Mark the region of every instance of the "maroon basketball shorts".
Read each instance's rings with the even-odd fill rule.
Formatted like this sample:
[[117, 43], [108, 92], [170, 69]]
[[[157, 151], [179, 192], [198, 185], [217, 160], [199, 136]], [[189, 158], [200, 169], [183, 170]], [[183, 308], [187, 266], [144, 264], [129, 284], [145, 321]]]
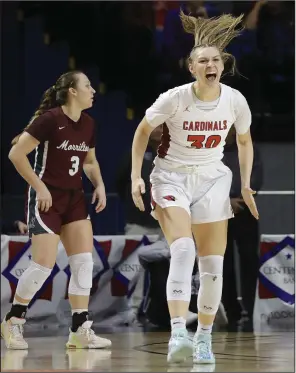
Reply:
[[52, 206], [47, 212], [43, 212], [38, 209], [35, 190], [29, 186], [28, 194], [27, 215], [27, 219], [29, 231], [29, 236], [32, 237], [32, 234], [37, 235], [47, 233], [53, 233], [59, 235], [61, 231], [62, 226], [75, 221], [90, 219], [87, 208], [85, 197], [83, 190], [64, 190], [53, 187], [47, 185], [52, 197]]

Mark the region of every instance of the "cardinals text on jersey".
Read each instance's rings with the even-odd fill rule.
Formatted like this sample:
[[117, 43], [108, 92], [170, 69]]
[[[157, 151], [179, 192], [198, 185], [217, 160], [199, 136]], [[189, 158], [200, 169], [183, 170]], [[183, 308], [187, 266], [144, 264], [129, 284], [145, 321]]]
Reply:
[[221, 84], [221, 94], [216, 107], [211, 110], [202, 110], [195, 96], [192, 88], [193, 82], [170, 90], [160, 96], [156, 101], [146, 112], [146, 118], [149, 124], [154, 127], [164, 123], [162, 140], [158, 150], [158, 156], [155, 163], [160, 165], [167, 163], [177, 165], [197, 165], [208, 164], [222, 159], [225, 140], [230, 129], [234, 123], [237, 133], [241, 134], [246, 133], [251, 124], [251, 114], [246, 100], [242, 94], [228, 86]]

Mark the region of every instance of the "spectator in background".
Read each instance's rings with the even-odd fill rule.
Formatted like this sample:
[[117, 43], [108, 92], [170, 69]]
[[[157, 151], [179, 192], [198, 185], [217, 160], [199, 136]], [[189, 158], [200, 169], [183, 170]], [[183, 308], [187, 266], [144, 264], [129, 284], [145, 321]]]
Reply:
[[[116, 68], [112, 73], [119, 74], [123, 82], [123, 89], [127, 94], [127, 107], [134, 109], [136, 117], [142, 117], [148, 104], [153, 100], [156, 87], [155, 80], [157, 69], [154, 54], [154, 21], [153, 6], [152, 2], [127, 2], [123, 8], [123, 15], [122, 13], [123, 25], [120, 37], [121, 42], [120, 53], [116, 52], [116, 59], [120, 54], [120, 69]], [[139, 80], [143, 75], [145, 78], [145, 89], [141, 89], [141, 93], [139, 96]]]
[[295, 31], [294, 27], [295, 23], [295, 3], [287, 1], [268, 1], [260, 14], [258, 26], [258, 43], [262, 56], [262, 60], [260, 69], [263, 91], [266, 103], [269, 105], [270, 113], [285, 113], [294, 111], [294, 98], [295, 46]]
[[1, 221], [1, 233], [6, 235], [13, 234], [19, 234], [24, 235], [28, 233], [28, 229], [27, 224], [19, 220], [15, 220], [17, 221], [11, 222]]
[[154, 7], [153, 5], [155, 23], [155, 27], [157, 31], [163, 31], [164, 24], [167, 12], [172, 9], [179, 9], [180, 5], [179, 1], [160, 1], [156, 0], [155, 2], [154, 0]]
[[[231, 170], [233, 174], [232, 184], [230, 194], [232, 207], [235, 215], [234, 218], [229, 220], [227, 246], [224, 258], [223, 286], [222, 301], [227, 315], [229, 327], [237, 326], [241, 318], [242, 308], [237, 299], [238, 295], [236, 289], [236, 280], [234, 258], [235, 243], [238, 250], [240, 262], [240, 274], [243, 305], [248, 314], [248, 318], [246, 326], [252, 326], [254, 304], [259, 264], [259, 243], [260, 239], [259, 232], [259, 223], [251, 214], [244, 202], [241, 195], [241, 186], [238, 156], [238, 151], [235, 139], [236, 134], [233, 127], [228, 134], [225, 148], [223, 161]], [[262, 164], [258, 147], [254, 143], [254, 157], [253, 168], [251, 178], [251, 189], [258, 192], [261, 188], [263, 183], [263, 171]]]
[[[119, 167], [116, 179], [116, 187], [118, 195], [123, 203], [126, 217], [125, 235], [158, 235], [159, 239], [150, 250], [150, 255], [160, 257], [164, 261], [169, 255], [169, 250], [158, 223], [150, 214], [151, 209], [150, 204], [150, 193], [144, 193], [143, 198], [145, 209], [145, 213], [141, 212], [134, 204], [131, 194], [131, 151], [129, 151]], [[156, 155], [158, 146], [162, 135], [162, 126], [158, 126], [152, 133], [143, 159], [142, 176], [145, 183], [146, 192], [150, 190], [150, 176], [153, 166], [153, 161]], [[144, 268], [141, 267], [138, 274], [138, 279], [136, 287], [130, 301], [130, 314], [126, 323], [128, 324], [133, 322], [138, 318], [141, 304], [143, 300], [143, 294], [145, 275]]]
[[260, 91], [260, 81], [258, 67], [260, 64], [260, 56], [257, 39], [257, 30], [260, 13], [267, 1], [265, 0], [260, 0], [255, 2], [233, 2], [233, 13], [236, 17], [244, 13], [244, 29], [241, 33], [240, 38], [232, 40], [228, 48], [228, 52], [234, 55], [236, 59], [238, 69], [240, 74], [233, 77], [226, 77], [226, 84], [229, 84], [240, 91], [247, 99], [250, 106], [251, 110], [256, 112], [261, 110]]
[[[150, 206], [150, 194], [146, 192], [143, 196], [143, 199], [145, 207], [145, 213], [141, 212], [134, 204], [131, 194], [131, 152], [130, 150], [121, 163], [118, 170], [116, 180], [116, 186], [117, 192], [122, 202], [123, 202], [126, 216], [125, 234], [130, 235], [141, 234], [162, 234], [161, 230], [158, 223], [150, 214], [151, 207]], [[144, 156], [142, 172], [142, 176], [145, 182], [146, 191], [150, 191], [150, 182], [149, 178], [153, 167], [153, 161], [156, 155], [158, 145], [159, 145], [162, 133], [162, 126], [158, 126], [151, 134], [149, 143]]]

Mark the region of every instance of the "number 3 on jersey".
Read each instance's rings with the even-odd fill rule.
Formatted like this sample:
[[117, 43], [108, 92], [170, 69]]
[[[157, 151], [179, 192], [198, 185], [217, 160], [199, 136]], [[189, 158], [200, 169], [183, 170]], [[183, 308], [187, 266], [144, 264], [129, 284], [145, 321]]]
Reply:
[[191, 146], [197, 149], [208, 148], [214, 148], [218, 146], [221, 141], [221, 136], [219, 135], [212, 135], [207, 138], [207, 140], [205, 135], [188, 135], [187, 140], [188, 141], [192, 143]]
[[78, 171], [79, 170], [79, 166], [80, 160], [78, 156], [72, 156], [71, 158], [72, 166], [69, 170], [69, 172], [70, 176], [71, 176], [75, 175]]

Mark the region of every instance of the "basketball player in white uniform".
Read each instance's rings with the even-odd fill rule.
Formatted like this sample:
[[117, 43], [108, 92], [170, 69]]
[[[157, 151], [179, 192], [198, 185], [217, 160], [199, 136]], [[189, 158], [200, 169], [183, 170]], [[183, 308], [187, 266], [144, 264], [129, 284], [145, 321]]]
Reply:
[[[253, 160], [253, 147], [250, 133], [251, 115], [246, 99], [240, 92], [220, 83], [225, 60], [233, 57], [223, 52], [226, 45], [239, 33], [235, 29], [243, 17], [235, 18], [227, 14], [215, 19], [198, 19], [181, 14], [184, 30], [195, 34], [195, 45], [189, 57], [189, 68], [196, 81], [170, 90], [160, 96], [152, 106], [146, 111], [146, 115], [137, 128], [134, 138], [132, 150], [132, 193], [134, 202], [140, 210], [145, 210], [141, 195], [146, 191], [141, 175], [142, 160], [150, 134], [156, 127], [164, 123], [162, 140], [151, 176], [152, 215], [158, 220], [170, 247], [171, 255], [170, 271], [167, 282], [167, 297], [171, 320], [172, 331], [168, 352], [168, 362], [181, 362], [193, 353], [193, 363], [208, 363], [213, 364], [215, 360], [211, 345], [211, 334], [213, 322], [220, 303], [222, 290], [223, 258], [226, 246], [228, 219], [233, 217], [229, 196], [233, 173], [221, 162], [226, 137], [232, 125], [236, 128], [242, 186], [242, 197], [255, 218], [259, 217], [250, 184], [250, 179]], [[200, 279], [200, 287], [198, 297], [198, 328], [192, 344], [189, 340], [185, 324], [191, 293], [191, 277], [196, 253], [195, 242], [198, 251]]]

